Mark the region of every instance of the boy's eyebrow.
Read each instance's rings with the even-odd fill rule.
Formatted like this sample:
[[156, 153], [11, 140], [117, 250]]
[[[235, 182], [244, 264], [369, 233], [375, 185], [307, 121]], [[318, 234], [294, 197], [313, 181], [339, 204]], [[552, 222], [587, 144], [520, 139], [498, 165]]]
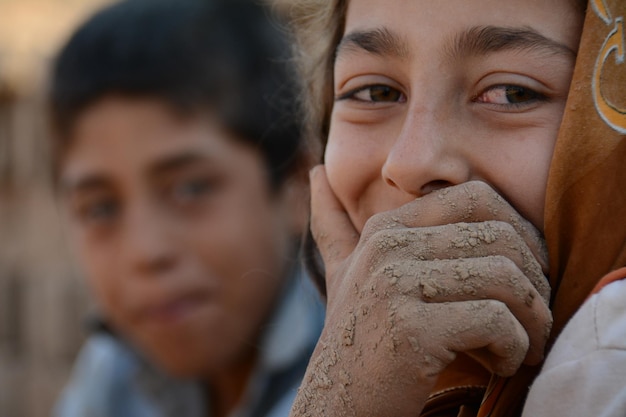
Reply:
[[205, 155], [198, 152], [189, 151], [186, 152], [166, 157], [161, 160], [159, 160], [152, 164], [149, 169], [149, 175], [158, 175], [161, 173], [173, 171], [198, 162], [207, 161], [209, 158]]
[[105, 188], [109, 186], [109, 180], [108, 182], [104, 175], [94, 174], [83, 177], [74, 180], [66, 179], [62, 179], [60, 185], [60, 189], [62, 193], [67, 195], [96, 189], [100, 189]]
[[373, 54], [386, 57], [407, 58], [409, 54], [409, 48], [406, 41], [396, 34], [385, 28], [352, 32], [344, 36], [338, 45], [335, 51], [335, 57], [344, 51], [349, 51], [364, 50]]
[[564, 55], [574, 58], [576, 57], [576, 52], [567, 46], [544, 36], [531, 28], [512, 28], [492, 26], [483, 26], [481, 27], [473, 27], [457, 35], [452, 43], [450, 49], [445, 53], [451, 58], [456, 58], [469, 55], [483, 55], [504, 50], [532, 50], [543, 51], [551, 54]]
[[[60, 189], [62, 193], [68, 195], [83, 192], [92, 191], [98, 189], [103, 189], [111, 186], [111, 181], [107, 178], [106, 174], [96, 173], [91, 173], [75, 179], [62, 178], [60, 184]], [[206, 161], [209, 157], [196, 152], [187, 152], [168, 157], [157, 161], [151, 165], [148, 171], [148, 176], [157, 176], [162, 173], [176, 170], [185, 166], [202, 161]]]

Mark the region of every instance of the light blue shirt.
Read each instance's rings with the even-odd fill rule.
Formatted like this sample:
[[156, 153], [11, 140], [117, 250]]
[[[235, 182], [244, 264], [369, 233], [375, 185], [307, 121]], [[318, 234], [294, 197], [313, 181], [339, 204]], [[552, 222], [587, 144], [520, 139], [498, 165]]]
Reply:
[[[75, 365], [73, 374], [54, 410], [53, 417], [207, 417], [209, 400], [198, 382], [175, 379], [152, 367], [125, 343], [113, 335], [101, 332], [91, 336], [83, 347]], [[290, 283], [266, 328], [261, 344], [259, 361], [245, 391], [241, 407], [231, 413], [230, 417], [287, 417], [310, 356], [319, 336], [323, 323], [324, 310], [318, 294], [308, 278], [299, 273]]]

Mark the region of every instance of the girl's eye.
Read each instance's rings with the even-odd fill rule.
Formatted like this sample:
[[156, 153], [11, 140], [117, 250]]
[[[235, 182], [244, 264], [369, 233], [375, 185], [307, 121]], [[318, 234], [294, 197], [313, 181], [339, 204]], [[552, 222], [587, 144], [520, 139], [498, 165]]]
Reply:
[[350, 91], [338, 97], [339, 100], [346, 99], [350, 99], [367, 102], [403, 102], [407, 100], [403, 93], [396, 89], [385, 85], [370, 85], [372, 86], [361, 87], [355, 90]]
[[475, 102], [492, 104], [509, 105], [519, 105], [528, 104], [533, 102], [546, 100], [546, 96], [529, 88], [513, 85], [498, 85], [488, 89], [479, 95], [474, 100]]

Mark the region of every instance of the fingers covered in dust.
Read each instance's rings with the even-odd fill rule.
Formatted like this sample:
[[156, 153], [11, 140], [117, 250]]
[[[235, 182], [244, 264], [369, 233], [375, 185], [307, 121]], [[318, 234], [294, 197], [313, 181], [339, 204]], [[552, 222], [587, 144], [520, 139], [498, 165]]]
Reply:
[[[524, 329], [506, 306], [502, 303], [492, 300], [477, 300], [473, 301], [434, 304], [426, 306], [411, 306], [407, 308], [405, 319], [414, 321], [416, 316], [421, 318], [421, 324], [414, 323], [416, 336], [407, 338], [408, 346], [415, 352], [436, 359], [429, 362], [436, 365], [450, 363], [458, 352], [464, 352], [473, 357], [493, 372], [502, 376], [512, 376], [522, 363], [529, 345], [529, 340]], [[435, 320], [440, 323], [424, 333], [424, 327], [430, 327], [430, 323]], [[423, 368], [427, 370], [439, 373], [437, 369]], [[461, 322], [456, 317], [465, 317]], [[426, 333], [427, 337], [418, 337]]]
[[543, 272], [548, 265], [540, 233], [485, 184], [474, 182], [434, 192], [389, 212], [377, 214], [367, 222], [360, 237], [328, 183], [324, 167], [319, 167], [311, 172], [312, 206], [312, 231], [324, 260], [327, 274], [327, 314], [325, 326], [292, 409], [292, 416], [354, 416], [415, 415], [423, 406], [438, 376], [459, 352], [468, 353], [493, 372], [504, 376], [513, 374], [523, 362], [536, 363], [541, 359], [551, 323], [551, 315], [546, 303], [549, 292]]
[[[420, 299], [426, 302], [449, 302], [476, 299], [492, 299], [504, 303], [523, 326], [530, 342], [525, 362], [533, 365], [541, 361], [552, 323], [552, 317], [548, 306], [550, 291], [548, 281], [544, 274], [547, 268], [547, 252], [540, 232], [514, 210], [507, 202], [484, 183], [475, 181], [433, 192], [390, 212], [377, 214], [366, 223], [359, 246], [363, 255], [360, 262], [367, 262], [369, 271], [376, 271], [375, 276], [386, 270], [404, 268], [404, 275], [412, 277], [406, 284], [419, 290], [414, 295], [420, 297], [419, 288], [439, 288], [438, 297]], [[461, 283], [457, 277], [466, 277]], [[455, 261], [447, 264], [441, 260]]]
[[[513, 349], [509, 352], [517, 359], [520, 352], [525, 363], [531, 365], [537, 364], [542, 360], [545, 343], [551, 329], [552, 317], [550, 310], [536, 289], [524, 276], [518, 267], [508, 258], [501, 256], [488, 256], [479, 258], [421, 261], [409, 260], [382, 267], [375, 275], [387, 278], [387, 283], [379, 286], [392, 286], [394, 291], [407, 296], [411, 299], [435, 304], [452, 303], [464, 305], [464, 301], [495, 301], [494, 307], [478, 311], [469, 303], [473, 312], [471, 316], [466, 315], [452, 316], [452, 320], [460, 323], [456, 326], [462, 328], [468, 326], [467, 319], [490, 324], [498, 315], [493, 313], [504, 307], [509, 313], [507, 317], [502, 316], [503, 323], [510, 320], [515, 321], [517, 330], [508, 336], [519, 338], [518, 350]], [[502, 367], [501, 361], [507, 362], [512, 359], [498, 350], [492, 342], [469, 348], [472, 343], [457, 345], [453, 350], [465, 352], [469, 349], [481, 349], [473, 355], [479, 354], [489, 359], [488, 363], [480, 361], [497, 374]], [[484, 328], [493, 331], [493, 337], [501, 338], [513, 328], [492, 325]], [[491, 340], [489, 333], [483, 335], [485, 341]], [[442, 319], [449, 323], [450, 318], [446, 315]], [[428, 335], [428, 329], [417, 329]], [[393, 290], [385, 288], [387, 294]], [[485, 318], [478, 315], [485, 314]], [[521, 363], [513, 360], [517, 365]]]
[[368, 239], [370, 235], [384, 229], [397, 228], [418, 228], [458, 223], [476, 223], [488, 221], [498, 221], [509, 224], [520, 236], [541, 267], [545, 274], [548, 270], [547, 251], [544, 240], [541, 234], [529, 221], [524, 218], [503, 198], [484, 182], [478, 181], [469, 182], [435, 191], [393, 210], [373, 216], [367, 223], [363, 232], [363, 238]]
[[500, 256], [510, 259], [535, 287], [547, 304], [549, 300], [550, 288], [539, 263], [522, 238], [510, 224], [500, 221], [485, 221], [478, 223], [461, 223], [415, 228], [404, 228], [382, 229], [370, 235], [368, 248], [373, 252], [365, 257], [375, 267], [388, 262], [390, 258], [408, 260], [459, 259], [464, 258], [481, 258], [491, 256]]

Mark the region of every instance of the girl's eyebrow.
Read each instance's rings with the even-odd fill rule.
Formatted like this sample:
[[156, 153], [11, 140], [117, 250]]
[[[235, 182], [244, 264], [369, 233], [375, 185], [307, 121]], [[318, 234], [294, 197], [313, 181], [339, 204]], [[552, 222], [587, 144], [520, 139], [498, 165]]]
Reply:
[[409, 50], [408, 43], [398, 35], [386, 28], [350, 32], [344, 36], [338, 45], [335, 51], [335, 57], [345, 52], [363, 50], [373, 54], [385, 57], [407, 58], [409, 54]]
[[555, 55], [564, 55], [569, 58], [575, 58], [577, 53], [566, 45], [546, 37], [530, 27], [516, 28], [492, 26], [477, 26], [466, 30], [457, 35], [445, 52], [446, 55], [452, 59], [471, 55], [478, 56], [485, 55], [489, 53], [507, 50], [532, 50]]
[[[564, 55], [570, 58], [576, 58], [576, 52], [566, 45], [546, 37], [530, 27], [517, 28], [490, 26], [476, 26], [468, 29], [458, 34], [443, 52], [451, 59], [474, 55], [478, 56], [505, 50], [534, 50], [556, 55]], [[407, 41], [397, 34], [386, 28], [376, 28], [378, 29], [353, 31], [344, 36], [335, 50], [335, 58], [347, 52], [365, 51], [369, 53], [383, 57], [391, 57], [404, 59], [408, 57], [410, 49]]]

